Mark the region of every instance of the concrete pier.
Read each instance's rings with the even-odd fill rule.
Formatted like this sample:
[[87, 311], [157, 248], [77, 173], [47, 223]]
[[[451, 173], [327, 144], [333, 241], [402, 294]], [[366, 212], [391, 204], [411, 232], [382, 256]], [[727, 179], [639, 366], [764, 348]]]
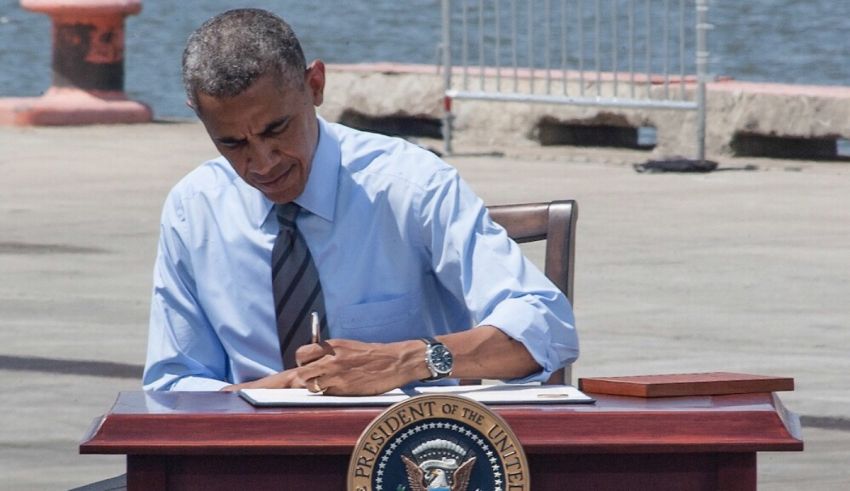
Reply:
[[[707, 112], [706, 153], [711, 158], [731, 155], [828, 159], [837, 157], [836, 142], [838, 138], [850, 139], [850, 87], [828, 87], [745, 82], [722, 78], [707, 85]], [[510, 143], [520, 145], [537, 145], [546, 140], [546, 131], [573, 131], [577, 128], [605, 128], [605, 138], [622, 142], [622, 130], [649, 127], [656, 128], [657, 142], [652, 154], [656, 157], [693, 156], [696, 152], [696, 114], [691, 111], [600, 108], [547, 104], [461, 100], [454, 103], [456, 141], [461, 145], [465, 142]], [[324, 112], [330, 120], [338, 120], [345, 114], [381, 118], [402, 116], [437, 121], [442, 117], [443, 93], [442, 79], [435, 66], [382, 63], [329, 66], [328, 88]], [[647, 84], [644, 76], [639, 76], [634, 89], [639, 96], [648, 92], [658, 98], [665, 89], [656, 79]], [[674, 95], [684, 86], [686, 97], [693, 100], [694, 80], [686, 77], [673, 83], [668, 89]], [[534, 76], [538, 93], [543, 86], [543, 70], [531, 74], [526, 70], [519, 73], [521, 91]], [[571, 72], [568, 78], [569, 94], [580, 94], [580, 76]], [[622, 97], [630, 92], [628, 74], [619, 74], [618, 93]], [[601, 94], [611, 97], [613, 75], [607, 73], [602, 79]], [[484, 72], [484, 87], [488, 90], [495, 89], [495, 70], [489, 69]], [[585, 93], [590, 96], [596, 93], [595, 78], [587, 74]], [[478, 91], [479, 85], [478, 71], [469, 73], [469, 86]], [[457, 69], [453, 74], [456, 85], [461, 84], [463, 73]], [[502, 88], [510, 87], [512, 82], [503, 75]]]

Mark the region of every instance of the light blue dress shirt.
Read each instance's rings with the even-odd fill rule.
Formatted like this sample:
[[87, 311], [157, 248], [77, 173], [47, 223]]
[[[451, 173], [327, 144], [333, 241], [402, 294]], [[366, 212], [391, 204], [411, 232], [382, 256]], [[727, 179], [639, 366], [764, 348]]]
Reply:
[[[528, 260], [500, 226], [492, 222], [482, 202], [451, 167], [432, 154], [406, 141], [354, 130], [320, 120], [320, 136], [305, 191], [295, 201], [303, 208], [296, 220], [315, 260], [324, 292], [330, 337], [375, 342], [391, 342], [460, 331], [479, 325], [493, 325], [526, 346], [543, 371], [518, 381], [545, 380], [554, 370], [577, 359], [578, 347], [572, 311], [566, 297]], [[273, 203], [241, 180], [223, 157], [204, 164], [182, 179], [167, 197], [162, 215], [160, 240], [155, 268], [147, 361], [143, 384], [148, 390], [217, 390], [228, 384], [253, 380], [283, 370], [274, 311], [270, 268], [271, 248], [280, 228], [271, 211]]]

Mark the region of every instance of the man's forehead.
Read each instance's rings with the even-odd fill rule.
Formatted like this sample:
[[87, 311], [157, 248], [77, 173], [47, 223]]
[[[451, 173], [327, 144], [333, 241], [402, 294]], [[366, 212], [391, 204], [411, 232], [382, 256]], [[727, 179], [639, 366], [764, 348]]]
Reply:
[[294, 111], [304, 93], [304, 89], [290, 86], [281, 86], [277, 81], [263, 78], [258, 80], [241, 93], [233, 96], [216, 96], [200, 92], [197, 97], [198, 113], [202, 119], [211, 118], [222, 124], [230, 122], [239, 122], [245, 116], [264, 114], [269, 115], [275, 114], [279, 116], [268, 116], [272, 119]]

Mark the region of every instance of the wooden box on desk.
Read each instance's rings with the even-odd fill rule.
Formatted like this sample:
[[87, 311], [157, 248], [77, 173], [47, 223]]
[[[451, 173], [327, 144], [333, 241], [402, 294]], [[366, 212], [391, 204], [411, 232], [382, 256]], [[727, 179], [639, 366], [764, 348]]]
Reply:
[[588, 392], [637, 397], [665, 397], [736, 394], [766, 392], [789, 391], [794, 389], [794, 378], [768, 376], [726, 372], [708, 372], [701, 373], [673, 374], [583, 378], [579, 380], [579, 389]]

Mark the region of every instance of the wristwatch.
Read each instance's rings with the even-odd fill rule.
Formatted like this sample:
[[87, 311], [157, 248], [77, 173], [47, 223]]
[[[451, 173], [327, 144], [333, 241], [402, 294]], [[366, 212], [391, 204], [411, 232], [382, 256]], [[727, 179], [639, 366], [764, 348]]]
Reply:
[[431, 373], [431, 377], [420, 380], [424, 382], [442, 379], [452, 374], [453, 366], [453, 356], [446, 346], [442, 343], [431, 337], [424, 337], [420, 339], [426, 344], [425, 362], [428, 368]]

